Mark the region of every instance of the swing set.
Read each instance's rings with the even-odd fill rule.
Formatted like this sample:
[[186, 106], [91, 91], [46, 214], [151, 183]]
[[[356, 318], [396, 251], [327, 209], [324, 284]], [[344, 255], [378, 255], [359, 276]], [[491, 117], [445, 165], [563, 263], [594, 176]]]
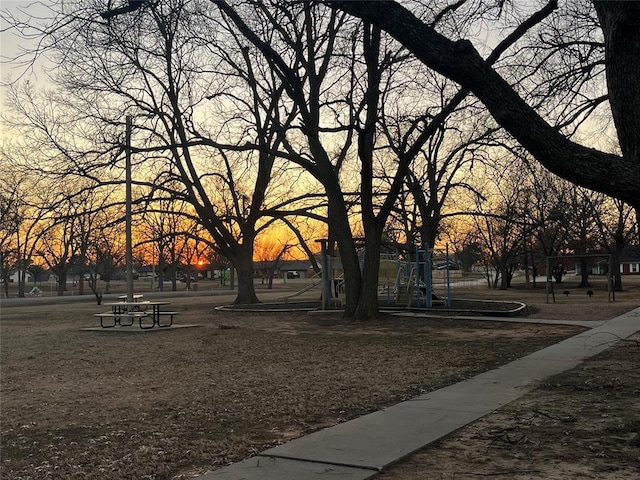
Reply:
[[[605, 273], [607, 286], [608, 302], [615, 301], [615, 295], [613, 287], [613, 266], [611, 254], [585, 254], [583, 255], [578, 254], [574, 255], [570, 255], [548, 256], [546, 264], [546, 303], [549, 303], [549, 296], [555, 304], [556, 300], [554, 289], [554, 277], [562, 277], [566, 271], [565, 264], [565, 260], [574, 260], [581, 262], [581, 268], [593, 268], [595, 263], [598, 271], [593, 273], [600, 274]], [[606, 268], [604, 272], [601, 269], [602, 262], [594, 262], [594, 259], [606, 260]], [[568, 290], [564, 290], [566, 296], [568, 296]]]

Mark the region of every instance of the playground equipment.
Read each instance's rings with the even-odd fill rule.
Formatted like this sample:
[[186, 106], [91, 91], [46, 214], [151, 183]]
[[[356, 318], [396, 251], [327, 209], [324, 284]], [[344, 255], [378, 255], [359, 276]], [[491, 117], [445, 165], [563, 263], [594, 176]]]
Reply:
[[[397, 248], [393, 254], [383, 254], [380, 261], [379, 288], [381, 305], [423, 308], [431, 308], [436, 303], [443, 303], [447, 308], [451, 307], [450, 272], [450, 266], [448, 248], [446, 252], [443, 268], [445, 275], [445, 293], [444, 298], [437, 296], [434, 291], [434, 279], [432, 257], [432, 253], [427, 246], [421, 249], [417, 247], [403, 249]], [[391, 274], [395, 274], [395, 280], [391, 283]]]
[[[451, 307], [450, 266], [448, 247], [446, 251], [444, 265], [446, 294], [444, 300], [433, 293], [433, 282], [431, 253], [427, 246], [421, 249], [417, 247], [403, 247], [395, 246], [392, 253], [381, 253], [378, 275], [378, 289], [379, 301], [382, 306], [393, 306], [407, 308], [431, 308], [434, 302], [442, 302], [447, 308]], [[345, 301], [344, 288], [344, 273], [339, 253], [335, 250], [329, 248], [328, 239], [321, 239], [316, 241], [321, 244], [322, 286], [322, 308], [326, 309], [331, 307], [343, 305]], [[361, 269], [364, 263], [365, 248], [359, 250]]]
[[290, 299], [297, 297], [316, 287], [322, 283], [322, 278], [320, 274], [316, 274], [311, 278], [312, 282], [301, 289], [291, 294], [277, 298], [277, 301], [280, 302], [288, 303]]
[[[613, 287], [613, 270], [612, 255], [608, 254], [576, 254], [570, 255], [548, 256], [546, 264], [546, 303], [549, 303], [550, 295], [554, 304], [556, 300], [554, 289], [554, 278], [561, 280], [566, 270], [565, 262], [570, 261], [581, 263], [580, 268], [587, 268], [587, 275], [590, 268], [592, 274], [600, 275], [605, 274], [607, 287], [608, 302], [615, 301], [615, 291]], [[563, 294], [568, 297], [570, 291], [564, 289]], [[593, 296], [593, 291], [590, 290], [586, 292], [589, 297]]]

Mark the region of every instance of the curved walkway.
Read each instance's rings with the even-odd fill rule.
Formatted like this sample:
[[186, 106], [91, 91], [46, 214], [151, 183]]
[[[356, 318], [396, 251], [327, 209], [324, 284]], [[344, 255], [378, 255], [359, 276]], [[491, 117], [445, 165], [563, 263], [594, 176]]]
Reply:
[[414, 452], [476, 420], [525, 394], [546, 378], [574, 368], [584, 360], [601, 352], [640, 330], [640, 307], [606, 322], [564, 322], [511, 318], [499, 321], [522, 321], [541, 323], [566, 323], [597, 326], [563, 341], [500, 367], [459, 383], [426, 394], [374, 413], [302, 437], [263, 452], [249, 459], [198, 477], [197, 480], [315, 480], [325, 478], [335, 480], [363, 480], [368, 479]]

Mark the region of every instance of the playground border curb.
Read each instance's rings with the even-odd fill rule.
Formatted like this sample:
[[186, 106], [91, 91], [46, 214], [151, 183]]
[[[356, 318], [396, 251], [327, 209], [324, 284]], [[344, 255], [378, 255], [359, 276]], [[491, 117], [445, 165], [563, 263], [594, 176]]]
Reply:
[[[427, 314], [446, 317], [458, 315], [469, 315], [503, 317], [514, 317], [527, 308], [526, 304], [519, 302], [506, 302], [493, 300], [457, 299], [471, 302], [499, 304], [509, 303], [519, 305], [515, 308], [510, 310], [481, 310], [446, 308], [430, 308], [391, 306], [380, 305], [380, 311], [389, 314], [408, 312]], [[241, 305], [223, 305], [215, 307], [215, 310], [220, 311], [246, 313], [267, 313], [272, 312], [276, 313], [291, 312], [307, 312], [311, 314], [332, 313], [344, 313], [344, 309], [333, 309], [323, 310], [319, 307], [296, 307], [295, 301], [290, 303], [274, 302], [266, 302], [264, 303], [254, 304], [249, 307], [249, 304]], [[269, 308], [269, 306], [277, 306], [283, 308]], [[300, 302], [308, 305], [310, 302]]]
[[[296, 308], [294, 303], [268, 302], [263, 303], [253, 304], [256, 308], [250, 308], [246, 305], [224, 305], [216, 306], [214, 310], [220, 311], [246, 313], [267, 313], [271, 312], [275, 313], [290, 312], [312, 312], [319, 309], [316, 307], [300, 307]], [[288, 305], [293, 307], [287, 308], [258, 308], [261, 306], [267, 306], [270, 305], [274, 305], [283, 306]]]

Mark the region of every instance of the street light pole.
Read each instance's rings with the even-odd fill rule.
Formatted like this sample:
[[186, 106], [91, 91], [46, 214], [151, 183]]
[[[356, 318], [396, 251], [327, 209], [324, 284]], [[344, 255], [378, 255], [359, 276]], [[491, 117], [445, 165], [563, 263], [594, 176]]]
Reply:
[[126, 143], [125, 145], [126, 153], [126, 216], [125, 221], [126, 225], [125, 229], [126, 243], [126, 271], [127, 293], [127, 302], [133, 302], [133, 261], [132, 238], [132, 195], [131, 150], [132, 116], [127, 114], [126, 119]]

